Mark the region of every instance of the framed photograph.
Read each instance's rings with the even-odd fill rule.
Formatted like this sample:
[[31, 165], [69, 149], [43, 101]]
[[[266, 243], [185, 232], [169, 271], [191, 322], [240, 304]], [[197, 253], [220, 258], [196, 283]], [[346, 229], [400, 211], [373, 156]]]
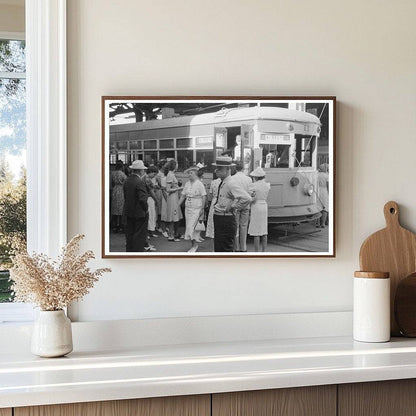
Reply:
[[103, 96], [102, 101], [102, 256], [106, 258], [157, 257], [335, 257], [335, 123], [336, 97], [287, 97], [221, 96], [209, 97]]

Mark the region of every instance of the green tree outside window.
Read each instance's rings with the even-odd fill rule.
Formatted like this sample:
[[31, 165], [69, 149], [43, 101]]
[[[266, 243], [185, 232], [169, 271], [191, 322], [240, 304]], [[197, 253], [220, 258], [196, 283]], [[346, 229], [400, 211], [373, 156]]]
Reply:
[[15, 249], [26, 242], [26, 175], [24, 155], [26, 143], [26, 100], [25, 61], [25, 42], [18, 40], [0, 40], [0, 302], [7, 302], [12, 300], [8, 270], [11, 266], [11, 257]]

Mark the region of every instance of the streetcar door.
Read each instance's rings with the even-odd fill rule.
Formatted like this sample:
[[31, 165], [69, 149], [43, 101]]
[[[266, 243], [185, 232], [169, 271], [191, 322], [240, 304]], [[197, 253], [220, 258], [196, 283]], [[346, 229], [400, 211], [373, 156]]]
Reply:
[[214, 156], [213, 154], [214, 163], [216, 162], [216, 158], [222, 154], [226, 149], [227, 143], [227, 129], [222, 127], [214, 127], [214, 137], [213, 144]]
[[244, 173], [249, 174], [254, 168], [253, 159], [254, 161], [254, 133], [253, 129], [254, 125], [250, 124], [241, 124], [241, 155], [240, 160], [244, 162]]

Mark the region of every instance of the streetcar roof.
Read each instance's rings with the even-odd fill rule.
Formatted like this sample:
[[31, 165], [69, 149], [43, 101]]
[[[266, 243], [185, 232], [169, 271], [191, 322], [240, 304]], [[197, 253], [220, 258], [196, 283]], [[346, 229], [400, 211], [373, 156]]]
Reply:
[[312, 114], [307, 112], [277, 107], [266, 107], [252, 106], [254, 107], [234, 108], [225, 108], [213, 113], [209, 113], [189, 116], [183, 116], [125, 124], [111, 125], [110, 129], [115, 132], [120, 131], [146, 130], [150, 129], [175, 127], [190, 125], [200, 125], [230, 122], [236, 122], [248, 120], [274, 120], [304, 123], [311, 123], [321, 125], [319, 118]]

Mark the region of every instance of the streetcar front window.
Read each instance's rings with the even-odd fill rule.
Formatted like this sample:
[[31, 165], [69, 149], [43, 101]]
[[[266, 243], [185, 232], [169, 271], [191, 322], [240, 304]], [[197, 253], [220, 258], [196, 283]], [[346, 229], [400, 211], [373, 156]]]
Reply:
[[267, 168], [265, 169], [272, 168], [289, 168], [289, 155], [290, 145], [268, 144], [261, 144], [260, 147], [262, 150], [262, 167]]

